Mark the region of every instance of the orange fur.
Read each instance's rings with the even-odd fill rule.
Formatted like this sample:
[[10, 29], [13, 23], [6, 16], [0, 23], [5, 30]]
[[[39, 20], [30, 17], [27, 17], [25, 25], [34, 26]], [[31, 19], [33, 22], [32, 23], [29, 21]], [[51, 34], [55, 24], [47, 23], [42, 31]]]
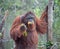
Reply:
[[42, 33], [46, 33], [47, 31], [48, 19], [48, 6], [47, 6], [44, 12], [43, 12], [41, 17], [40, 18], [40, 32]]

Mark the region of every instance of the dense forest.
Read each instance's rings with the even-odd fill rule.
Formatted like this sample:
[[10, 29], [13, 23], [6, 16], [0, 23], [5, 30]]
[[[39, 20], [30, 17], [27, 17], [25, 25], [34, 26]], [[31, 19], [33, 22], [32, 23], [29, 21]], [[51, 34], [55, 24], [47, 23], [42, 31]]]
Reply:
[[[3, 47], [3, 49], [13, 49], [15, 45], [13, 45], [14, 43], [12, 39], [10, 37], [10, 28], [15, 17], [19, 15], [19, 16], [24, 14], [29, 11], [33, 11], [31, 12], [35, 13], [35, 15], [39, 18], [45, 9], [48, 4], [48, 0], [0, 0], [0, 25], [2, 22], [2, 18], [3, 20], [4, 16], [7, 16], [5, 20], [4, 26], [3, 27], [1, 31], [0, 32], [0, 39], [1, 37], [2, 36], [3, 36], [3, 46], [0, 46], [1, 47]], [[53, 28], [52, 26], [53, 30], [53, 43], [55, 44], [55, 48], [58, 49], [60, 49], [60, 0], [54, 0], [54, 4], [53, 7], [54, 5], [53, 12]], [[38, 46], [39, 49], [45, 49], [46, 47], [45, 48], [46, 44], [47, 39], [46, 41], [47, 35], [45, 34], [46, 35], [41, 35], [40, 33], [39, 37], [39, 41]], [[3, 35], [1, 35], [2, 30], [3, 31], [4, 29], [4, 31]], [[0, 41], [1, 41], [2, 40], [0, 40]]]

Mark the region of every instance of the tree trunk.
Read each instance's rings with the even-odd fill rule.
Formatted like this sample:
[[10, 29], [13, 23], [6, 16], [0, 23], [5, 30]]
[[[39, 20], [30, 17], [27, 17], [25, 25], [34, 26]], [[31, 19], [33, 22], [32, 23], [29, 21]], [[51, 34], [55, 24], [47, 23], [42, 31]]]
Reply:
[[3, 16], [2, 21], [0, 25], [0, 35], [1, 33], [0, 37], [1, 35], [0, 40], [0, 49], [4, 49], [4, 45], [3, 40], [4, 30], [2, 31], [3, 26], [4, 28], [5, 21], [8, 15], [8, 9], [5, 13], [4, 18]]
[[53, 22], [53, 5], [54, 1], [53, 0], [49, 0], [48, 7], [48, 41], [52, 41], [53, 39], [52, 34], [53, 36], [53, 26], [52, 28]]
[[[53, 40], [53, 26], [52, 28], [53, 22], [53, 6], [54, 0], [49, 0], [48, 5], [48, 28], [47, 37], [47, 41], [48, 41], [52, 42]], [[49, 48], [46, 49], [50, 49], [52, 45], [51, 44]]]

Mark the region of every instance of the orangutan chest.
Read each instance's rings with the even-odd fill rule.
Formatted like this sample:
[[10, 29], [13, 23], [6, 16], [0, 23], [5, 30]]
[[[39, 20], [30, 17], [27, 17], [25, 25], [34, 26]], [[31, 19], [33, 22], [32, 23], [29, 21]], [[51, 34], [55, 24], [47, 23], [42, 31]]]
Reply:
[[36, 32], [33, 33], [32, 31], [32, 33], [28, 32], [27, 36], [23, 36], [21, 37], [21, 41], [19, 41], [23, 44], [27, 45], [28, 43], [28, 45], [37, 44], [38, 42], [38, 36]]

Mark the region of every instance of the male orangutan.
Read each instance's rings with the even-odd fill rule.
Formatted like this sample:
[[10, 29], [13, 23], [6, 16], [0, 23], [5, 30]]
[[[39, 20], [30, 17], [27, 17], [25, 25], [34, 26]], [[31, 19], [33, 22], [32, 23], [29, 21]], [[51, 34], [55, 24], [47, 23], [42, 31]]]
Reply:
[[44, 20], [47, 14], [47, 11], [45, 10], [41, 17], [41, 19], [39, 19], [31, 12], [29, 12], [26, 14], [25, 15], [16, 17], [16, 18], [13, 23], [10, 31], [11, 38], [14, 40], [16, 46], [15, 49], [36, 49], [37, 48], [38, 40], [38, 33], [42, 33], [42, 34], [46, 32], [47, 28], [47, 24], [45, 20]]

